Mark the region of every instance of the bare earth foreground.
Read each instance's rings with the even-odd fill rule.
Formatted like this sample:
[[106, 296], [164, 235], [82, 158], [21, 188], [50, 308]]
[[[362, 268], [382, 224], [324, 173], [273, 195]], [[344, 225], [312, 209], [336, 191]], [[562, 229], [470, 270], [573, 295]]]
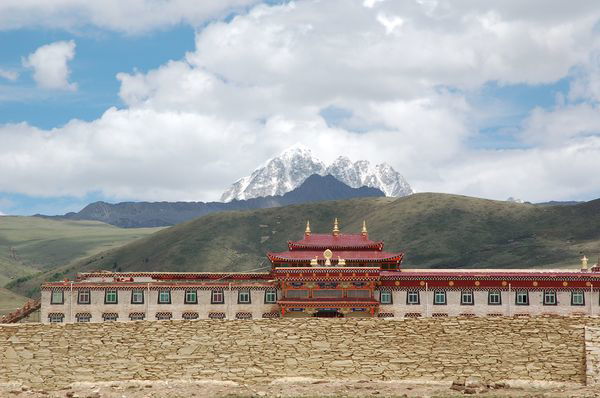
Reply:
[[86, 383], [78, 382], [60, 390], [33, 389], [19, 383], [8, 383], [0, 384], [0, 397], [88, 397], [92, 398], [109, 397], [129, 398], [156, 397], [332, 397], [454, 397], [475, 395], [486, 397], [600, 397], [600, 390], [596, 387], [587, 387], [576, 384], [526, 381], [510, 381], [487, 384], [476, 379], [459, 380], [452, 382], [437, 382], [413, 380], [403, 381], [393, 381], [339, 380], [335, 381], [305, 378], [282, 378], [267, 384], [242, 384], [228, 381], [200, 380], [131, 381]]

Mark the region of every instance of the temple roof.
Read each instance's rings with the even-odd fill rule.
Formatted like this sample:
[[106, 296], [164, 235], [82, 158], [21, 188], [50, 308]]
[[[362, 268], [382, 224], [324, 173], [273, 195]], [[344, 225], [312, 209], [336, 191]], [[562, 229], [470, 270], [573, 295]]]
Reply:
[[[376, 250], [368, 251], [362, 250], [358, 251], [346, 250], [332, 250], [332, 262], [337, 264], [338, 257], [345, 260], [346, 262], [393, 261], [401, 261], [404, 255], [402, 252], [387, 252]], [[325, 259], [323, 251], [311, 250], [303, 250], [299, 251], [271, 252], [267, 254], [271, 261], [307, 262], [309, 262], [316, 257], [318, 261], [324, 262]]]
[[296, 241], [289, 241], [288, 246], [290, 250], [323, 250], [327, 249], [336, 250], [344, 249], [349, 250], [361, 250], [368, 249], [381, 251], [383, 248], [383, 242], [370, 240], [366, 234], [340, 234], [336, 235], [328, 234], [311, 234], [305, 236], [302, 240]]

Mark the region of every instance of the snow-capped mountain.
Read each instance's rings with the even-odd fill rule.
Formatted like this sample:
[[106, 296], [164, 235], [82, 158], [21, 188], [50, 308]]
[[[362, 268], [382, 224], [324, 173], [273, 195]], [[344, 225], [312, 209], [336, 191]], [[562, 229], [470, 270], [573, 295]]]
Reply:
[[221, 201], [228, 202], [235, 199], [241, 200], [272, 195], [282, 195], [300, 186], [309, 176], [314, 174], [325, 175], [330, 174], [340, 181], [354, 188], [365, 186], [379, 189], [388, 196], [400, 197], [412, 194], [413, 190], [403, 177], [390, 166], [384, 163], [373, 166], [366, 160], [361, 160], [353, 163], [348, 157], [340, 156], [329, 166], [314, 156], [308, 148], [300, 145], [294, 145], [278, 156], [268, 160], [264, 166], [258, 168], [252, 174], [237, 181], [222, 195]]

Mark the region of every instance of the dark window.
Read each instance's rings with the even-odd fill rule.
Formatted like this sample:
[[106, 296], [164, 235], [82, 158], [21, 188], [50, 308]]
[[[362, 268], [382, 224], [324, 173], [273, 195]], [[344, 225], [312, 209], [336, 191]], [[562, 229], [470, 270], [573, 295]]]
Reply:
[[314, 289], [312, 293], [314, 298], [342, 298], [343, 296], [343, 291], [339, 289]]
[[112, 322], [117, 321], [118, 317], [118, 314], [116, 313], [104, 313], [103, 316], [103, 320], [106, 322]]
[[144, 302], [144, 291], [142, 290], [132, 290], [131, 295], [131, 303], [134, 304], [143, 304]]
[[88, 290], [79, 290], [78, 293], [78, 304], [90, 304], [90, 291]]
[[161, 313], [157, 313], [156, 315], [156, 319], [159, 320], [170, 320], [172, 317], [172, 313], [167, 312], [163, 312]]
[[129, 316], [130, 320], [133, 321], [137, 321], [144, 320], [145, 318], [145, 313], [130, 313]]
[[461, 305], [474, 305], [474, 295], [472, 291], [462, 291], [461, 294]]
[[501, 296], [501, 292], [499, 291], [490, 291], [488, 294], [488, 305], [501, 305], [502, 301]]
[[392, 301], [393, 299], [391, 290], [381, 290], [380, 293], [380, 303], [383, 304], [392, 304]]
[[223, 290], [212, 290], [211, 295], [211, 304], [223, 304], [224, 302], [224, 294]]
[[420, 298], [419, 291], [408, 291], [407, 294], [407, 304], [410, 305], [416, 305], [420, 304]]
[[117, 304], [118, 302], [118, 294], [116, 289], [107, 289], [109, 290], [105, 290], [105, 304]]
[[91, 314], [89, 313], [80, 313], [76, 314], [76, 322], [81, 323], [89, 323], [91, 319]]
[[515, 303], [517, 305], [529, 305], [529, 301], [528, 292], [526, 291], [518, 291], [516, 292]]
[[171, 304], [171, 291], [169, 290], [159, 290], [158, 299], [158, 304]]
[[266, 304], [271, 304], [276, 303], [277, 299], [277, 291], [274, 289], [268, 289], [270, 290], [265, 290], [265, 300], [264, 300]]
[[435, 291], [434, 294], [434, 300], [433, 304], [436, 305], [446, 305], [447, 303], [446, 291]]
[[62, 323], [64, 318], [64, 314], [60, 313], [50, 313], [48, 316], [50, 324], [51, 323]]
[[51, 293], [51, 304], [64, 304], [64, 292], [61, 290], [53, 290]]
[[308, 298], [309, 294], [308, 290], [304, 289], [295, 289], [291, 290], [287, 290], [286, 293], [286, 298]]
[[199, 314], [196, 312], [186, 312], [182, 314], [182, 318], [185, 320], [194, 320], [199, 318]]
[[196, 304], [198, 303], [197, 292], [196, 290], [187, 290], [185, 293], [185, 304]]
[[557, 305], [557, 296], [556, 291], [544, 291], [543, 294], [543, 305]]
[[584, 292], [580, 291], [573, 291], [571, 294], [571, 305], [576, 306], [581, 306], [585, 305], [585, 303]]
[[346, 297], [351, 298], [370, 298], [370, 291], [366, 289], [348, 289], [350, 290], [346, 290]]
[[248, 290], [240, 290], [238, 293], [238, 304], [250, 304], [251, 302], [251, 298], [250, 291]]

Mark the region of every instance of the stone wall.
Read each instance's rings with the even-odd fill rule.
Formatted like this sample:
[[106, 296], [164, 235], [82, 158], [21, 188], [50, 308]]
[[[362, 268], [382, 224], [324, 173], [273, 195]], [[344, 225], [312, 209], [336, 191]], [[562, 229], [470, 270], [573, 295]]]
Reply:
[[598, 339], [599, 318], [578, 318], [542, 317], [536, 318], [456, 318], [389, 320], [367, 319], [292, 319], [225, 321], [218, 320], [139, 322], [84, 324], [21, 324], [0, 326], [0, 382], [19, 381], [32, 386], [61, 387], [76, 381], [94, 381], [172, 379], [219, 379], [251, 383], [292, 376], [344, 379], [443, 379], [450, 380], [470, 376], [477, 376], [489, 381], [520, 379], [586, 383], [585, 325], [590, 326], [587, 330], [588, 339]]
[[588, 385], [600, 385], [600, 328], [587, 326], [585, 329], [585, 339], [586, 361], [586, 380]]

